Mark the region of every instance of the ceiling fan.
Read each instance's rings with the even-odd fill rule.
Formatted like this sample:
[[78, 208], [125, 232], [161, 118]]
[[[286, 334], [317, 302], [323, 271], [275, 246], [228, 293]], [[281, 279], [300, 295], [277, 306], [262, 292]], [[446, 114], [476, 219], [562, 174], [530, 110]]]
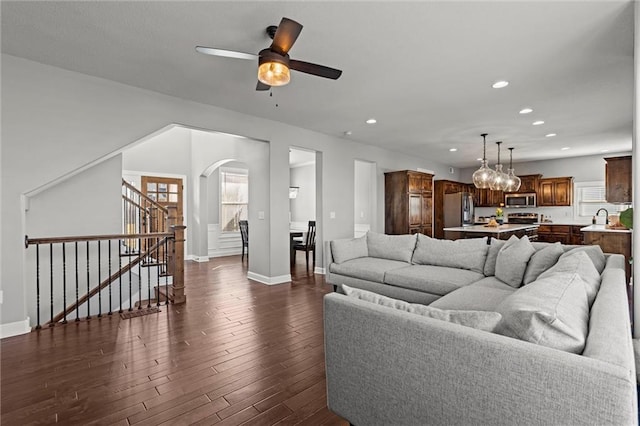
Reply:
[[255, 90], [261, 91], [268, 90], [273, 86], [281, 86], [290, 82], [290, 69], [309, 74], [336, 80], [343, 74], [341, 70], [307, 62], [291, 59], [288, 53], [304, 27], [296, 21], [283, 17], [279, 25], [266, 27], [266, 32], [273, 41], [270, 47], [262, 50], [256, 55], [237, 51], [201, 46], [195, 48], [197, 52], [209, 55], [252, 60], [258, 59], [258, 82]]

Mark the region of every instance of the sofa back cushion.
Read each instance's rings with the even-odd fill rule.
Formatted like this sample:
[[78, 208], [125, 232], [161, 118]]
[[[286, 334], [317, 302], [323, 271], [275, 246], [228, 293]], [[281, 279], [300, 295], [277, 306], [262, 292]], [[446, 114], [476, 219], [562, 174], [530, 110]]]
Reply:
[[431, 238], [422, 234], [418, 234], [417, 245], [412, 260], [413, 264], [442, 266], [468, 270], [483, 273], [488, 249], [486, 238], [461, 239], [456, 241]]
[[529, 260], [535, 251], [526, 235], [519, 239], [513, 234], [500, 250], [497, 256], [495, 270], [495, 277], [506, 283], [513, 287], [518, 288], [522, 284], [524, 276]]
[[344, 239], [334, 240], [330, 242], [332, 256], [335, 263], [342, 263], [354, 259], [364, 257], [368, 257], [368, 252], [366, 236], [362, 236], [362, 237], [350, 239]]
[[416, 245], [416, 235], [389, 235], [376, 233], [368, 231], [366, 235], [368, 254], [371, 257], [402, 261], [409, 263]]
[[558, 242], [537, 250], [531, 257], [526, 268], [523, 280], [523, 284], [528, 284], [536, 280], [540, 274], [547, 270], [554, 265], [555, 265], [559, 258], [564, 252], [560, 243]]
[[600, 286], [601, 277], [590, 258], [585, 251], [578, 250], [573, 252], [573, 250], [561, 256], [556, 264], [546, 271], [540, 274], [539, 278], [543, 278], [551, 276], [558, 273], [577, 273], [583, 280], [585, 284], [585, 288], [589, 305], [590, 307], [594, 300]]
[[384, 306], [440, 320], [454, 323], [490, 332], [493, 331], [501, 320], [501, 316], [498, 312], [482, 311], [458, 310], [445, 310], [431, 307], [419, 304], [414, 304], [380, 295], [372, 292], [356, 288], [353, 288], [343, 284], [342, 289], [347, 296]]
[[588, 331], [589, 309], [584, 282], [577, 273], [557, 273], [544, 278], [541, 278], [519, 289], [500, 303], [496, 309], [502, 315], [502, 319], [495, 331], [500, 334], [572, 353], [581, 354], [584, 348]]
[[489, 276], [494, 276], [497, 257], [500, 250], [506, 242], [505, 240], [499, 240], [495, 238], [491, 237], [489, 241], [489, 248], [487, 254], [486, 261], [484, 267], [484, 275], [488, 277]]
[[566, 257], [571, 255], [577, 252], [584, 251], [588, 256], [590, 258], [599, 274], [602, 274], [606, 264], [606, 259], [604, 253], [599, 245], [587, 245], [574, 248], [565, 252], [561, 257]]

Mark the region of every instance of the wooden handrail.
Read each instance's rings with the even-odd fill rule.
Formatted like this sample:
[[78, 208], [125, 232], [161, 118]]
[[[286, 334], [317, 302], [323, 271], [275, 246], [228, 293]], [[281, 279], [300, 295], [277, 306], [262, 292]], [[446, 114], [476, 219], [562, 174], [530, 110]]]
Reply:
[[[113, 274], [80, 298], [79, 298], [77, 302], [66, 307], [64, 311], [55, 316], [49, 321], [45, 325], [58, 322], [64, 318], [82, 304], [86, 302], [100, 291], [116, 280], [125, 273], [127, 272], [139, 263], [153, 252], [158, 250], [167, 240], [169, 238], [165, 238], [160, 240], [146, 251], [134, 259], [129, 263]], [[149, 234], [139, 234], [142, 235], [151, 235]]]
[[64, 243], [71, 242], [92, 241], [103, 240], [130, 239], [142, 238], [141, 239], [170, 237], [174, 236], [173, 232], [158, 232], [154, 233], [121, 234], [112, 234], [84, 236], [51, 237], [37, 238], [29, 238], [25, 235], [25, 248], [29, 248], [29, 245], [38, 244]]
[[129, 189], [133, 191], [146, 200], [159, 208], [159, 209], [168, 214], [168, 209], [164, 206], [160, 205], [157, 201], [152, 199], [146, 195], [137, 188], [133, 186], [127, 182], [123, 179], [122, 184]]
[[146, 211], [148, 210], [130, 198], [123, 194], [122, 196], [123, 200], [124, 200], [129, 203], [141, 210]]

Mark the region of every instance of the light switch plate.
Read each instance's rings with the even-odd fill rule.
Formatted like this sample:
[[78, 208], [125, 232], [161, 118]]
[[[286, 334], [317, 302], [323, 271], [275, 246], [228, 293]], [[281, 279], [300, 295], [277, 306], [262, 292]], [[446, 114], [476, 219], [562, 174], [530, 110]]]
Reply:
[[330, 212], [330, 219], [335, 219], [336, 217], [336, 216], [335, 212]]
[[265, 218], [265, 212], [263, 211], [259, 211], [258, 214], [258, 219], [260, 220], [264, 220]]

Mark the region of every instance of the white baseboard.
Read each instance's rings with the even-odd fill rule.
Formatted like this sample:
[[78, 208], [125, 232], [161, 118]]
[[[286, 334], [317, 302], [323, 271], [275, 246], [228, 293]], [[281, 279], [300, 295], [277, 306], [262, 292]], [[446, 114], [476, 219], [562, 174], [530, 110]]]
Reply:
[[236, 255], [241, 255], [241, 248], [219, 248], [217, 249], [209, 249], [208, 252], [208, 258], [222, 257]]
[[247, 274], [247, 277], [252, 280], [268, 285], [282, 284], [283, 283], [291, 282], [291, 275], [289, 274], [273, 277], [269, 277], [249, 271]]
[[197, 262], [207, 262], [209, 261], [209, 257], [207, 256], [203, 256], [189, 255], [188, 257], [187, 255], [187, 260], [191, 260]]
[[0, 324], [0, 339], [27, 333], [31, 332], [30, 322], [30, 318], [28, 316], [24, 321], [20, 321], [11, 323], [4, 324]]
[[314, 270], [314, 274], [318, 274], [325, 275], [325, 268], [321, 267], [315, 267]]

